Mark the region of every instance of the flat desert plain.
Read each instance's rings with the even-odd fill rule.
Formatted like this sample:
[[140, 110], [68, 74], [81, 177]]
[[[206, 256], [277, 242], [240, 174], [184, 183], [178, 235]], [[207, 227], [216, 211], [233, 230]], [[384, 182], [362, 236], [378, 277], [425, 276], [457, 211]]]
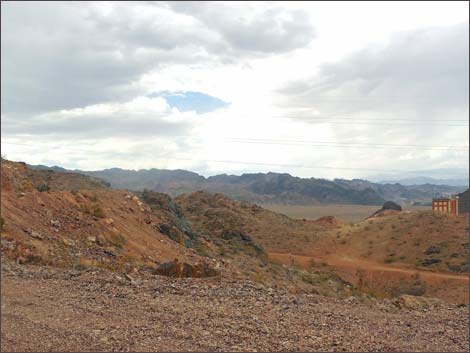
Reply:
[[[352, 204], [348, 205], [342, 204], [318, 205], [311, 205], [307, 206], [295, 205], [263, 204], [262, 207], [278, 213], [283, 214], [295, 219], [305, 219], [314, 220], [324, 216], [333, 216], [344, 222], [357, 222], [366, 218], [382, 207], [378, 206], [362, 205], [356, 205]], [[431, 206], [406, 206], [402, 209], [412, 211], [427, 211], [431, 210]]]

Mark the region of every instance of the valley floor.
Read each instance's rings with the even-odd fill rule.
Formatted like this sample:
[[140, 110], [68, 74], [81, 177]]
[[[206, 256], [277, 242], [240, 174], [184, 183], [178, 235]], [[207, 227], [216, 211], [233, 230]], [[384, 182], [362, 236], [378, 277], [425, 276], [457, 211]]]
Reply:
[[468, 306], [464, 307], [438, 302], [412, 309], [399, 305], [400, 301], [374, 300], [363, 302], [356, 298], [341, 300], [309, 294], [296, 295], [279, 288], [268, 288], [256, 283], [226, 278], [194, 279], [178, 279], [147, 275], [125, 278], [112, 272], [63, 270], [45, 267], [21, 266], [11, 262], [2, 262], [1, 315], [1, 351], [254, 351], [469, 351], [469, 331]]

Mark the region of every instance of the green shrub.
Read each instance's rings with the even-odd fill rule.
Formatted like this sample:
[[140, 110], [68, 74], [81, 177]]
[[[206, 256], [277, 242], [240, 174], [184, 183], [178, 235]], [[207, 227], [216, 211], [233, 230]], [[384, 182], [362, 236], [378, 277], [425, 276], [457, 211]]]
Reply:
[[112, 233], [109, 238], [110, 243], [119, 248], [122, 249], [123, 247], [127, 242], [127, 238], [123, 235], [119, 233]]
[[435, 254], [439, 254], [441, 252], [441, 248], [438, 246], [430, 246], [429, 248], [425, 250], [424, 254], [428, 255]]
[[415, 275], [415, 280], [411, 282], [410, 281], [402, 280], [399, 284], [399, 285], [392, 288], [391, 290], [391, 294], [396, 297], [402, 295], [407, 294], [405, 295], [421, 296], [425, 294], [426, 290], [426, 283], [422, 282], [419, 276], [420, 275], [416, 276]]
[[50, 188], [48, 184], [46, 183], [42, 183], [38, 185], [37, 184], [36, 189], [40, 192], [46, 192], [50, 190]]
[[104, 210], [99, 206], [95, 206], [93, 210], [93, 216], [100, 218], [105, 218], [106, 216]]

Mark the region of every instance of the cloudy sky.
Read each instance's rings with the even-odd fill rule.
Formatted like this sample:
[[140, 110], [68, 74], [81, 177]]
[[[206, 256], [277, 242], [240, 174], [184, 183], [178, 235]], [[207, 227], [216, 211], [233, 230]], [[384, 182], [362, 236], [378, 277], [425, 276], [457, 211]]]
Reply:
[[53, 2], [49, 3], [1, 2], [1, 151], [8, 159], [89, 170], [117, 167], [133, 169], [150, 168], [189, 169], [205, 175], [276, 171], [304, 177], [349, 178], [416, 170], [468, 168], [469, 66], [469, 2], [347, 2], [198, 3], [188, 2]]

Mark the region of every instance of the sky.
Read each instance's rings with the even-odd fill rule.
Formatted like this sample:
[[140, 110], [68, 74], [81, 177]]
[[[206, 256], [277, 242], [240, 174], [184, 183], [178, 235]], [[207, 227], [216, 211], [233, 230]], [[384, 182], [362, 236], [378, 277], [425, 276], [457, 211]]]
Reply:
[[71, 169], [94, 170], [116, 167], [128, 169], [188, 169], [207, 176], [223, 173], [280, 172], [302, 177], [333, 178], [355, 178], [415, 171], [468, 169], [469, 121], [469, 2], [99, 2], [1, 2], [1, 148], [6, 158], [34, 164], [57, 165]]

